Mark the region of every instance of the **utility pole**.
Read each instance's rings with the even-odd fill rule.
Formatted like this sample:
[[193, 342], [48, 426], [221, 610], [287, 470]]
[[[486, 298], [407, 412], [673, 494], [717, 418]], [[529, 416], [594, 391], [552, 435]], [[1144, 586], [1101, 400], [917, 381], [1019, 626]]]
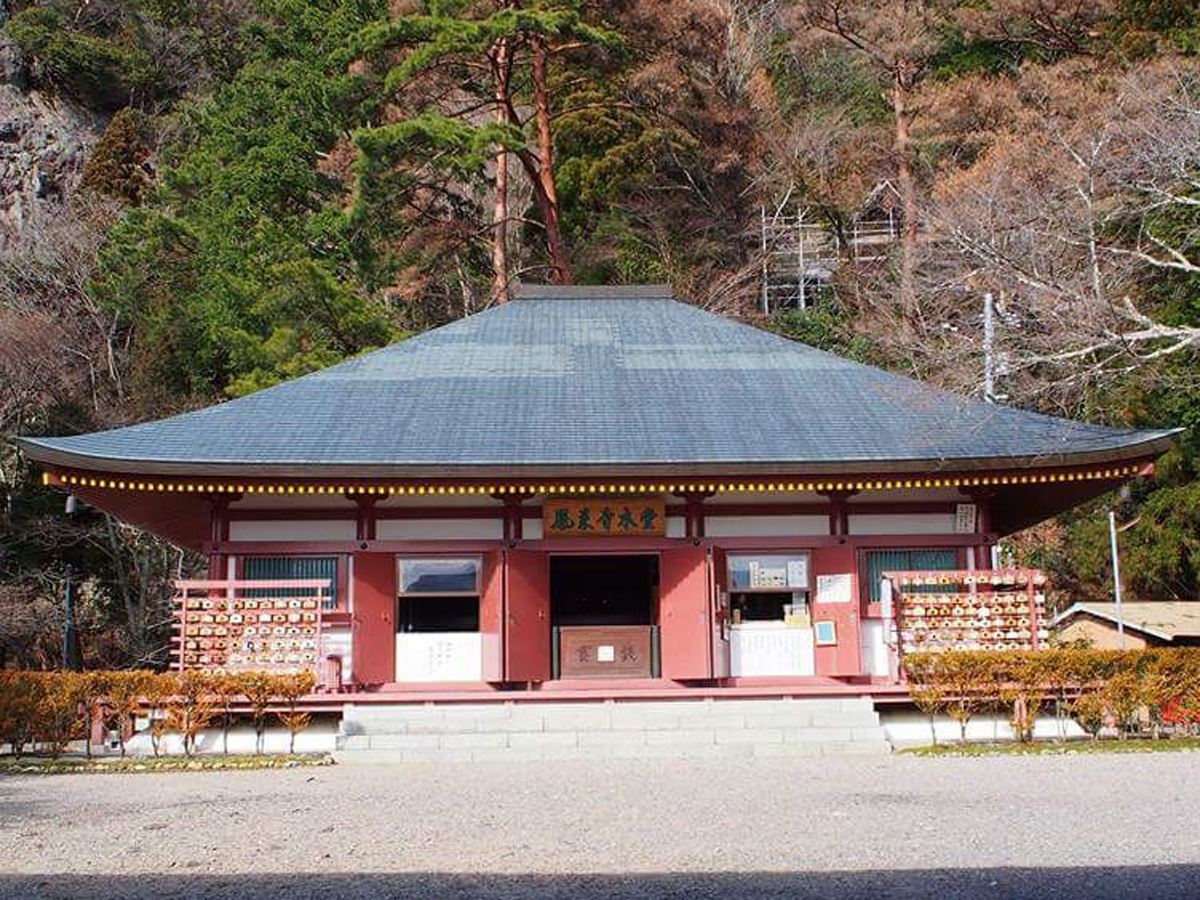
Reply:
[[[995, 381], [995, 305], [992, 291], [984, 292], [983, 326], [984, 330], [983, 341], [984, 355], [983, 396], [986, 403], [995, 404], [997, 400]], [[990, 549], [992, 569], [1000, 569], [1000, 544], [992, 544]]]
[[801, 311], [806, 310], [808, 306], [805, 280], [806, 272], [804, 221], [804, 210], [798, 211], [796, 227], [798, 276], [797, 285], [798, 307]]
[[764, 315], [770, 315], [769, 292], [769, 256], [767, 228], [767, 217], [765, 203], [761, 208], [761, 247], [762, 269], [761, 300], [761, 308]]
[[[75, 575], [73, 563], [68, 559], [66, 566], [64, 597], [62, 664], [64, 670], [81, 669], [77, 634], [75, 624]], [[73, 526], [78, 508], [78, 501], [73, 493], [66, 498], [65, 511], [68, 522]]]
[[1125, 633], [1122, 609], [1122, 588], [1118, 544], [1118, 530], [1116, 524], [1115, 511], [1109, 510], [1108, 515], [1115, 603], [1115, 611], [1119, 640], [1120, 649], [1125, 650]]
[[990, 291], [984, 293], [984, 306], [983, 321], [984, 333], [983, 337], [984, 355], [984, 376], [983, 393], [985, 401], [989, 403], [995, 403], [995, 364], [994, 341], [995, 333], [994, 318], [995, 312], [993, 295]]

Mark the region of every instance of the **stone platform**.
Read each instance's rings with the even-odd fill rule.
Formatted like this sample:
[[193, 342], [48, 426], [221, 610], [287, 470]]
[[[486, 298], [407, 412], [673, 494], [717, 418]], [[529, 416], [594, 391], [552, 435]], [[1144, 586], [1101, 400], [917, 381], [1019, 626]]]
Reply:
[[846, 697], [817, 699], [633, 701], [587, 700], [572, 702], [462, 704], [444, 705], [345, 706], [334, 755], [339, 762], [393, 763], [420, 760], [474, 761], [597, 758], [800, 756], [864, 754], [886, 754], [891, 750], [870, 697]]

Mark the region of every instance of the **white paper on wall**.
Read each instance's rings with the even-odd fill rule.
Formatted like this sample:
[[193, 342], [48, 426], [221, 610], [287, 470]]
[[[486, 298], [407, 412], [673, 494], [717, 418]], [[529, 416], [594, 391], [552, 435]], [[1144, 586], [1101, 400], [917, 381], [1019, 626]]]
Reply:
[[960, 503], [956, 504], [955, 527], [955, 532], [961, 534], [969, 534], [976, 532], [977, 509], [976, 505], [972, 503]]
[[819, 575], [817, 579], [817, 595], [816, 602], [821, 603], [852, 603], [852, 575], [848, 574], [841, 574]]

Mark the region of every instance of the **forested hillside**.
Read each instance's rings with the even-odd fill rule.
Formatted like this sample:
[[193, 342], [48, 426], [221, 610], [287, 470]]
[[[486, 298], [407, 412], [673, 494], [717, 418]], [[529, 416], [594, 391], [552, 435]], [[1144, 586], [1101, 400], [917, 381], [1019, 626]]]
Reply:
[[[994, 393], [1005, 403], [1120, 425], [1184, 425], [1188, 430], [1152, 480], [1012, 542], [1024, 561], [1049, 568], [1062, 595], [1082, 599], [1108, 595], [1106, 509], [1118, 504], [1129, 590], [1142, 599], [1200, 598], [1200, 10], [1188, 0], [384, 0], [0, 0], [0, 645], [32, 666], [54, 659], [66, 567], [86, 575], [80, 609], [87, 658], [117, 663], [162, 661], [166, 580], [196, 561], [89, 511], [69, 520], [7, 438], [17, 434], [57, 434], [132, 423], [247, 393], [504, 301], [517, 280], [617, 284], [670, 281], [680, 299], [969, 394], [983, 392], [985, 294], [996, 303]], [[864, 216], [883, 207], [894, 230], [880, 252], [839, 262], [811, 309], [762, 311], [763, 226], [799, 214], [845, 245]]]

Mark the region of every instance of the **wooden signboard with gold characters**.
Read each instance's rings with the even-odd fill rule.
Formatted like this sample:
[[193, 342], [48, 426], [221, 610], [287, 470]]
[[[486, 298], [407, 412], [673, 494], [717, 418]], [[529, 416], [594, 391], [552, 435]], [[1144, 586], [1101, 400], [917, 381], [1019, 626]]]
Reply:
[[665, 502], [659, 499], [617, 498], [591, 498], [587, 499], [548, 499], [543, 506], [543, 529], [545, 537], [568, 536], [665, 536]]

